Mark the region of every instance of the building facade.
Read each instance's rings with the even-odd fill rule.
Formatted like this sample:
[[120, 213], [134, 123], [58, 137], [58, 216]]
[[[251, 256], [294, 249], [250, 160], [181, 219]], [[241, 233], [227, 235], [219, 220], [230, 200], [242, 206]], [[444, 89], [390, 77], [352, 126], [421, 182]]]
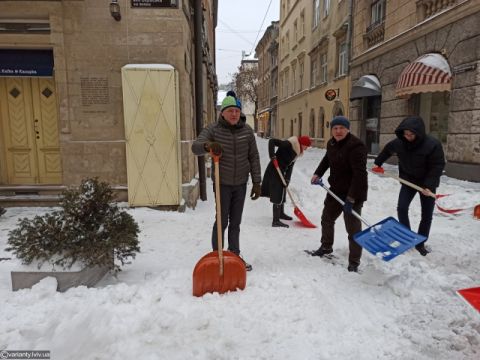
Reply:
[[[195, 180], [198, 169], [196, 158], [191, 154], [190, 144], [196, 136], [195, 109], [195, 64], [194, 1], [132, 1], [64, 0], [60, 1], [0, 1], [0, 8], [0, 134], [0, 193], [20, 194], [22, 188], [27, 188], [30, 193], [77, 184], [85, 177], [97, 177], [110, 183], [119, 193], [121, 200], [132, 190], [129, 183], [127, 187], [126, 135], [122, 78], [122, 68], [129, 64], [167, 64], [172, 66], [176, 75], [177, 106], [179, 135], [174, 141], [179, 150], [179, 167], [181, 195], [187, 205], [194, 206], [198, 195], [198, 186]], [[215, 36], [217, 0], [203, 0], [202, 5], [202, 45], [203, 119], [214, 119], [217, 84], [215, 72]], [[146, 138], [152, 144], [162, 141], [161, 136]], [[166, 174], [169, 170], [166, 164], [160, 164]], [[159, 99], [150, 99], [161, 108]], [[164, 191], [160, 188], [151, 191]]]
[[278, 67], [278, 44], [279, 22], [274, 20], [266, 30], [255, 49], [258, 60], [258, 83], [257, 88], [258, 110], [257, 119], [258, 117], [258, 135], [269, 138], [272, 134], [272, 128], [271, 124], [275, 121], [277, 110]]
[[426, 0], [395, 1], [385, 0], [360, 0], [354, 2], [353, 55], [351, 63], [351, 73], [353, 81], [350, 110], [351, 119], [358, 124], [359, 134], [367, 143], [371, 154], [378, 153], [385, 143], [394, 138], [394, 131], [402, 119], [409, 115], [420, 115], [424, 119], [427, 132], [438, 138], [443, 144], [447, 159], [446, 174], [453, 177], [469, 180], [480, 181], [480, 91], [479, 47], [480, 43], [480, 2], [473, 0], [452, 0], [448, 1]]
[[[351, 19], [352, 1], [307, 0], [282, 0], [280, 12], [279, 57], [279, 107], [275, 130], [276, 136], [283, 137], [303, 134], [312, 137], [315, 145], [323, 147], [329, 136], [328, 130], [330, 120], [337, 115], [348, 115], [350, 83], [349, 72], [349, 58], [351, 43]], [[355, 124], [351, 130], [355, 132]]]

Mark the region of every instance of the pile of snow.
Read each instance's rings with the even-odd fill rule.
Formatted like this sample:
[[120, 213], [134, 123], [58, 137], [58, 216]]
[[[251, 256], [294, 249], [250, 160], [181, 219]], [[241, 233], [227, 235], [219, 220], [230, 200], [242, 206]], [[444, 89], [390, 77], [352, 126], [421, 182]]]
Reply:
[[[209, 294], [197, 299], [192, 296], [192, 271], [197, 261], [210, 250], [211, 227], [214, 220], [214, 196], [208, 183], [208, 201], [199, 203], [195, 210], [189, 209], [184, 213], [162, 212], [146, 208], [128, 209], [141, 228], [141, 254], [116, 277], [107, 277], [95, 288], [76, 288], [57, 294], [55, 279], [46, 279], [29, 290], [11, 292], [10, 271], [19, 266], [16, 259], [0, 261], [0, 349], [50, 350], [52, 359], [388, 359], [480, 359], [480, 315], [458, 297], [454, 290], [480, 285], [480, 221], [473, 219], [471, 210], [455, 216], [435, 212], [429, 244], [434, 252], [423, 258], [413, 249], [387, 263], [364, 251], [359, 274], [347, 272], [348, 245], [342, 217], [337, 222], [334, 251], [338, 259], [332, 261], [309, 256], [303, 250], [319, 248], [320, 228], [308, 229], [291, 220], [289, 229], [271, 227], [271, 206], [267, 199], [246, 202], [241, 231], [241, 250], [246, 260], [253, 265], [253, 271], [247, 274], [247, 289], [222, 295]], [[318, 186], [309, 186], [310, 177], [324, 154], [322, 149], [309, 149], [295, 166], [290, 187], [303, 213], [319, 226], [325, 191]], [[389, 216], [395, 216], [399, 184], [394, 180], [369, 174], [369, 199], [364, 206], [362, 215], [373, 224]], [[480, 184], [443, 177], [438, 193], [453, 194], [441, 200], [444, 207], [470, 207], [480, 202]], [[4, 251], [9, 232], [21, 217], [31, 217], [49, 210], [45, 208], [11, 208], [0, 219], [0, 259], [13, 255]], [[264, 169], [268, 162], [267, 140], [257, 139]], [[420, 211], [417, 197], [411, 207], [411, 221], [417, 227]], [[385, 166], [388, 171], [397, 171], [394, 166]], [[287, 211], [294, 212], [288, 202]]]

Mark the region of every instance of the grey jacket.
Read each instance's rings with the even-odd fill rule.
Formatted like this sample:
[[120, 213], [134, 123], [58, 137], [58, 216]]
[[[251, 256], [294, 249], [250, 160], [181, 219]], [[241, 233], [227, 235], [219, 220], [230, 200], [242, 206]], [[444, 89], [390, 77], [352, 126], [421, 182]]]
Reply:
[[217, 142], [221, 144], [223, 148], [222, 155], [219, 162], [220, 166], [220, 183], [226, 185], [241, 185], [247, 183], [249, 174], [251, 173], [253, 184], [261, 184], [261, 170], [258, 150], [255, 139], [254, 133], [251, 127], [243, 121], [239, 121], [236, 125], [231, 125], [220, 115], [218, 121], [209, 125], [203, 129], [197, 139], [192, 143], [192, 152], [196, 155], [204, 155], [206, 152], [204, 147], [206, 142]]

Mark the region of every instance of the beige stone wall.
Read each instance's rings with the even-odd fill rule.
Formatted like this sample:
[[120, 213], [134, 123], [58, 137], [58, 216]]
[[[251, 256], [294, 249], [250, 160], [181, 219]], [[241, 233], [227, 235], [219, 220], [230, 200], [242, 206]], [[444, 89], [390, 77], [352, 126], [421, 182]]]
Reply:
[[[95, 0], [65, 0], [61, 1], [0, 1], [0, 17], [21, 19], [40, 18], [48, 19], [51, 27], [51, 35], [0, 35], [0, 47], [34, 48], [39, 47], [53, 48], [57, 91], [61, 148], [63, 167], [63, 181], [64, 185], [77, 184], [84, 176], [98, 176], [116, 186], [126, 186], [126, 172], [121, 71], [122, 65], [138, 63], [164, 63], [173, 65], [178, 70], [179, 82], [180, 125], [182, 161], [182, 183], [190, 183], [196, 174], [196, 161], [190, 149], [191, 141], [195, 138], [194, 89], [194, 50], [191, 18], [188, 2], [180, 2], [179, 9], [152, 9], [130, 8], [130, 1], [120, 2], [122, 21], [116, 21], [110, 16], [108, 2]], [[206, 21], [209, 27], [208, 38], [211, 58], [205, 63], [205, 78], [204, 105], [206, 118], [215, 116], [214, 101], [216, 90], [216, 80], [213, 74], [208, 75], [207, 68], [214, 71], [213, 1], [207, 1]], [[108, 100], [87, 106], [82, 98], [82, 81], [99, 81], [108, 88]]]
[[[292, 135], [289, 122], [294, 121], [294, 128], [293, 135], [305, 134], [312, 137], [316, 146], [323, 147], [330, 136], [328, 124], [338, 109], [342, 109], [344, 115], [349, 116], [349, 106], [350, 78], [347, 71], [345, 75], [338, 76], [338, 47], [341, 42], [348, 40], [348, 25], [349, 1], [331, 1], [328, 15], [324, 17], [323, 1], [320, 1], [320, 20], [317, 26], [313, 26], [314, 9], [312, 1], [300, 1], [295, 2], [289, 13], [281, 13], [279, 42], [280, 46], [279, 56], [281, 60], [279, 68], [279, 109], [276, 129], [277, 135], [285, 137]], [[326, 51], [327, 57], [327, 81], [312, 85], [311, 72], [313, 64], [316, 55]], [[291, 93], [292, 85], [292, 65], [296, 64], [298, 77], [298, 68], [300, 60], [304, 60], [304, 69], [303, 88]], [[295, 20], [299, 19], [301, 11], [305, 11], [305, 29], [304, 38], [296, 43], [292, 41], [292, 34]], [[289, 94], [285, 94], [282, 88], [281, 76], [288, 68], [289, 74]], [[334, 89], [338, 95], [335, 99], [330, 101], [325, 98], [325, 92], [329, 89]], [[286, 49], [281, 40], [289, 30], [290, 36], [290, 49]], [[323, 128], [319, 120], [322, 111], [324, 118]], [[302, 113], [302, 123], [300, 128], [298, 113]], [[285, 133], [282, 131], [284, 122], [287, 124]], [[356, 125], [352, 124], [352, 131], [356, 131]]]

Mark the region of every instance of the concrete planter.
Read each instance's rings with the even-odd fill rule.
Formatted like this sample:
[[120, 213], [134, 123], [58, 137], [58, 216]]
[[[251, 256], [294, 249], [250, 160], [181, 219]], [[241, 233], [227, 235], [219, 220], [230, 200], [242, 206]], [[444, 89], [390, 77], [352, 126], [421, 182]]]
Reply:
[[108, 267], [104, 266], [104, 267], [95, 266], [85, 268], [80, 271], [58, 271], [44, 272], [40, 271], [36, 272], [34, 271], [30, 272], [22, 271], [11, 271], [12, 289], [14, 291], [21, 289], [30, 288], [43, 279], [47, 277], [53, 277], [57, 279], [58, 286], [57, 287], [57, 291], [64, 292], [72, 287], [83, 286], [91, 287], [97, 284], [109, 271]]

